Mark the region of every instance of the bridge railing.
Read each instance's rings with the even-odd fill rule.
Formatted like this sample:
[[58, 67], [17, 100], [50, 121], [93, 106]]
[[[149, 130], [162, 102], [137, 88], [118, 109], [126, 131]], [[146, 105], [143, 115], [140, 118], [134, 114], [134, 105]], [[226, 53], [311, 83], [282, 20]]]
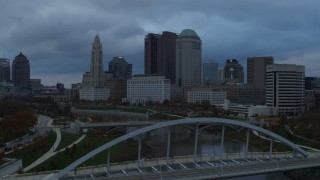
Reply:
[[[112, 171], [124, 169], [135, 169], [138, 167], [144, 168], [149, 167], [155, 167], [166, 164], [177, 164], [181, 163], [181, 164], [197, 162], [214, 161], [218, 161], [223, 160], [221, 161], [234, 160], [241, 160], [246, 159], [244, 153], [225, 153], [221, 154], [204, 154], [196, 156], [192, 155], [179, 156], [171, 157], [168, 160], [166, 157], [156, 158], [147, 159], [141, 158], [140, 162], [136, 160], [123, 162], [106, 164], [94, 166], [80, 167], [76, 168], [79, 170], [90, 169], [100, 169], [100, 171]], [[249, 152], [247, 158], [248, 159], [256, 159], [258, 158], [263, 159], [268, 157], [273, 159], [286, 158], [293, 156], [293, 152], [273, 152], [270, 157], [269, 152]], [[302, 155], [296, 154], [297, 155], [303, 157]], [[320, 158], [320, 152], [319, 155]]]

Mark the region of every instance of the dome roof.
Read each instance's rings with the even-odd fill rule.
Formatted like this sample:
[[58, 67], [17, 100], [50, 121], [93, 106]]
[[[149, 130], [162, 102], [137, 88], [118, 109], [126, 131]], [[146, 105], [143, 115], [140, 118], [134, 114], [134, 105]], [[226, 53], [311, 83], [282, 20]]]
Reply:
[[115, 56], [117, 57], [113, 57], [113, 59], [109, 62], [112, 63], [127, 63], [127, 62], [124, 57], [120, 56]]
[[193, 37], [200, 38], [194, 30], [190, 29], [184, 29], [179, 35], [179, 37]]

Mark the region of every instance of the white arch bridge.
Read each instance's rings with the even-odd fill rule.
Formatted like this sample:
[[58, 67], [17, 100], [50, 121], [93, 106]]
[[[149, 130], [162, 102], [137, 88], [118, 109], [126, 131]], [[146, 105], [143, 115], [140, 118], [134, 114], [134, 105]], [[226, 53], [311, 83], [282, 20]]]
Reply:
[[[117, 144], [125, 141], [130, 138], [139, 137], [137, 161], [113, 165], [109, 163], [109, 152], [108, 150], [107, 164], [97, 170], [84, 170], [82, 176], [89, 176], [97, 178], [102, 175], [106, 178], [117, 179], [115, 178], [136, 179], [149, 179], [160, 176], [165, 178], [184, 179], [203, 179], [219, 177], [230, 177], [283, 171], [320, 166], [320, 156], [307, 152], [295, 144], [280, 136], [274, 133], [246, 122], [217, 118], [190, 118], [163, 122], [149, 126], [133, 131], [115, 139], [97, 148], [74, 162], [62, 170], [55, 174], [51, 174], [47, 179], [68, 178], [68, 173], [76, 168], [82, 163], [101, 152], [108, 149]], [[170, 128], [168, 128], [167, 150], [166, 157], [152, 160], [145, 160], [141, 158], [141, 135], [148, 132], [162, 128], [169, 127], [178, 125], [195, 125], [195, 131], [194, 154], [190, 156], [180, 157], [170, 157], [170, 153], [171, 135]], [[225, 129], [226, 126], [237, 126], [247, 130], [246, 137], [245, 151], [243, 153], [219, 155], [220, 157], [209, 156], [207, 155], [199, 156], [197, 151], [199, 134], [201, 130], [211, 125], [218, 125], [222, 126], [221, 139], [221, 153], [223, 148]], [[269, 152], [262, 152], [258, 153], [248, 152], [249, 138], [251, 130], [256, 131], [265, 136], [271, 138]], [[282, 142], [293, 150], [288, 153], [280, 153], [276, 154], [272, 151], [274, 140]], [[77, 177], [81, 178], [79, 167]], [[115, 175], [117, 170], [122, 175]], [[135, 169], [136, 173], [130, 173]]]

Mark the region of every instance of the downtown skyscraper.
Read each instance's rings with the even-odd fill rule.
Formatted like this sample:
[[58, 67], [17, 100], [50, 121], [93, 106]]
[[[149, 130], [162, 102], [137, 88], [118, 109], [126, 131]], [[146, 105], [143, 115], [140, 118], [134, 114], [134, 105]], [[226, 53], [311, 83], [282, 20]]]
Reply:
[[161, 34], [157, 34], [149, 33], [145, 38], [145, 56], [144, 54], [145, 60], [145, 75], [163, 75], [168, 79], [170, 79], [172, 84], [176, 83], [175, 82], [176, 60], [175, 62], [176, 54], [176, 39], [178, 35], [177, 34], [172, 32], [165, 31], [160, 35]]
[[116, 56], [118, 57], [113, 57], [113, 58], [109, 63], [109, 73], [111, 73], [113, 74], [113, 78], [118, 79], [123, 79], [127, 80], [127, 79], [131, 78], [132, 74], [132, 64], [129, 64], [124, 57], [120, 56]]
[[178, 87], [189, 87], [196, 86], [200, 85], [201, 81], [201, 40], [197, 33], [194, 30], [190, 29], [184, 29], [179, 35], [176, 41], [176, 82], [175, 82]]
[[97, 34], [92, 45], [91, 53], [91, 57], [90, 72], [85, 72], [87, 73], [83, 74], [82, 85], [81, 89], [79, 91], [80, 99], [84, 100], [95, 101], [106, 101], [109, 97], [109, 90], [106, 86], [106, 79], [107, 75], [103, 70], [103, 54], [102, 43], [100, 42], [100, 38]]
[[17, 55], [13, 61], [12, 66], [12, 81], [14, 84], [16, 86], [20, 88], [29, 88], [31, 87], [30, 78], [30, 66], [29, 61], [26, 56], [22, 54], [22, 52], [20, 52], [20, 54]]
[[2, 81], [9, 82], [10, 80], [10, 62], [9, 60], [4, 58], [0, 58], [0, 82], [4, 82]]
[[237, 61], [239, 60], [233, 59], [227, 59], [224, 68], [224, 81], [226, 81], [236, 83], [243, 83], [244, 81], [244, 74], [242, 65]]
[[201, 71], [202, 71], [201, 75], [201, 79], [203, 84], [213, 84], [218, 81], [218, 64], [214, 61], [206, 61], [202, 62], [202, 67]]
[[270, 56], [265, 56], [267, 57], [248, 57], [247, 60], [247, 84], [253, 85], [257, 88], [261, 89], [265, 89], [265, 84], [266, 80], [265, 79], [266, 73], [266, 69], [267, 65], [273, 64], [274, 59]]

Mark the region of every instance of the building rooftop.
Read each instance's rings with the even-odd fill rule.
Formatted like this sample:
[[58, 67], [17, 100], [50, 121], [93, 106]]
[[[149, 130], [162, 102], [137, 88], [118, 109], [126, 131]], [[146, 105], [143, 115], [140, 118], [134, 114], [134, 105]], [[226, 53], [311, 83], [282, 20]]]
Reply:
[[21, 53], [23, 52], [20, 52], [16, 57], [16, 59], [26, 59], [27, 57], [26, 56]]
[[179, 35], [179, 37], [195, 37], [200, 39], [200, 38], [196, 32], [194, 30], [190, 29], [184, 29]]

